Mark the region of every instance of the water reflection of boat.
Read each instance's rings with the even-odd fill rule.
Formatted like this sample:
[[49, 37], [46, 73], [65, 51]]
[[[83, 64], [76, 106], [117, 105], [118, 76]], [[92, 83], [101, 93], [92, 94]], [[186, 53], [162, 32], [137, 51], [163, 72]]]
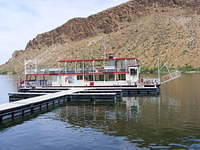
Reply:
[[137, 119], [140, 112], [140, 106], [138, 97], [123, 97], [122, 100], [126, 105], [127, 116], [127, 120], [128, 119], [134, 118]]
[[78, 104], [80, 105], [74, 104], [68, 105], [63, 108], [59, 114], [59, 117], [66, 121], [72, 121], [74, 124], [74, 121], [80, 123], [86, 123], [83, 121], [92, 121], [90, 120], [97, 121], [95, 120], [102, 121], [107, 121], [126, 120], [130, 120], [137, 121], [140, 117], [142, 114], [141, 105], [145, 106], [149, 105], [154, 106], [156, 106], [154, 110], [159, 110], [160, 108], [160, 97], [123, 97], [121, 103], [116, 105], [110, 104], [112, 105], [96, 105]]
[[[81, 126], [86, 124], [92, 121], [98, 121], [98, 123], [102, 121], [110, 122], [118, 120], [132, 120], [137, 121], [140, 112], [140, 108], [139, 99], [138, 99], [134, 97], [124, 97], [121, 104], [117, 105], [105, 105], [107, 106], [101, 105], [84, 105], [86, 104], [78, 105], [68, 105], [66, 106], [59, 112], [58, 117], [62, 119], [61, 120], [67, 121], [73, 124], [77, 124], [77, 123]], [[92, 124], [87, 124], [90, 125]]]
[[[199, 124], [199, 120], [196, 118], [193, 119], [196, 121], [190, 122], [193, 115], [189, 116], [185, 112], [190, 110], [181, 110], [181, 104], [177, 105], [174, 103], [175, 99], [166, 97], [123, 97], [122, 103], [114, 105], [75, 105], [63, 107], [57, 114], [60, 119], [65, 121], [73, 126], [92, 128], [101, 132], [108, 135], [115, 136], [121, 136], [125, 137], [129, 141], [135, 143], [141, 144], [141, 147], [156, 148], [163, 148], [167, 145], [170, 149], [177, 148], [177, 144], [170, 144], [171, 142], [176, 143], [182, 142], [176, 138], [179, 137], [185, 137], [197, 134], [197, 128]], [[151, 146], [152, 142], [159, 145]], [[199, 113], [197, 110], [191, 113]], [[195, 129], [191, 128], [195, 125]], [[187, 120], [187, 122], [184, 121]]]

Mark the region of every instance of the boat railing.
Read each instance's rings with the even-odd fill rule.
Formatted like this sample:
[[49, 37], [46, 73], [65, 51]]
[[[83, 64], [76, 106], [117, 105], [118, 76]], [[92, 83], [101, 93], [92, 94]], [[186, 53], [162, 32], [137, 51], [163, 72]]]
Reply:
[[173, 71], [175, 72], [170, 72], [169, 74], [162, 76], [161, 80], [161, 84], [167, 83], [168, 82], [172, 80], [174, 80], [180, 77], [181, 77], [181, 72], [179, 71]]
[[144, 78], [142, 82], [146, 85], [160, 85], [160, 80], [157, 78], [147, 78], [149, 79]]
[[24, 86], [27, 87], [43, 87], [52, 86], [52, 82], [47, 80], [41, 80], [43, 79], [39, 80], [27, 80], [24, 82]]
[[110, 72], [125, 72], [128, 70], [126, 69], [118, 69], [120, 68], [114, 69], [105, 69], [101, 68], [97, 69], [88, 68], [84, 69], [55, 69], [57, 70], [49, 69], [44, 69], [32, 70], [28, 70], [27, 69], [26, 74], [58, 74], [73, 73], [92, 73], [103, 72], [101, 73]]

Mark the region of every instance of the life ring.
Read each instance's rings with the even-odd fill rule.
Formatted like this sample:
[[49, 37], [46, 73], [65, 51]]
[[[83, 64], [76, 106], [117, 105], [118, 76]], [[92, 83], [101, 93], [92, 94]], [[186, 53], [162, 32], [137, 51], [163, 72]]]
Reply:
[[169, 80], [170, 78], [170, 76], [168, 76], [164, 77], [165, 80]]

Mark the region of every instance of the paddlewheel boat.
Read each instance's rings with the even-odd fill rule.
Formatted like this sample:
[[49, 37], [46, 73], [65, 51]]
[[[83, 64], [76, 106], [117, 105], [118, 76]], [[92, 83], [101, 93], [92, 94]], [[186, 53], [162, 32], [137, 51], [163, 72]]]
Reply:
[[53, 68], [43, 69], [39, 68], [36, 61], [29, 61], [31, 60], [25, 62], [25, 80], [20, 81], [19, 87], [28, 88], [33, 87], [31, 88], [42, 87], [155, 87], [159, 88], [160, 84], [160, 78], [156, 78], [150, 79], [140, 77], [140, 64], [138, 58], [116, 58], [111, 54], [105, 59], [92, 59], [70, 60], [58, 60], [59, 66], [58, 68]]

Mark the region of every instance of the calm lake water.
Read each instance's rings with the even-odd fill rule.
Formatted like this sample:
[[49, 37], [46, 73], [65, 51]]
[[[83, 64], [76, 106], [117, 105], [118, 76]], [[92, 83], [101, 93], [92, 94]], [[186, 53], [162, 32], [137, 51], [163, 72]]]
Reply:
[[[69, 105], [57, 108], [50, 112], [38, 115], [20, 123], [4, 128], [0, 127], [0, 150], [79, 150], [77, 149], [86, 150], [103, 150], [101, 149], [108, 150], [157, 149], [200, 149], [200, 74], [187, 74], [176, 80], [166, 84], [161, 87], [161, 95], [157, 97], [124, 97], [122, 102], [115, 105]], [[16, 86], [15, 77], [4, 76], [0, 76], [0, 103], [8, 102], [8, 98], [7, 93], [16, 90]]]
[[15, 76], [10, 76], [0, 75], [0, 104], [6, 103], [10, 102], [9, 101], [8, 93], [10, 92], [14, 92], [17, 91], [17, 77]]

